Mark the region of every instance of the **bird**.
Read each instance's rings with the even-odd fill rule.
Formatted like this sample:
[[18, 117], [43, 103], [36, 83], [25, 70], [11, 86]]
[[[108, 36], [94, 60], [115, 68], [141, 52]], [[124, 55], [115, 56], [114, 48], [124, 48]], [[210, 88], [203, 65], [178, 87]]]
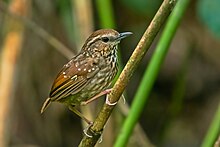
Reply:
[[41, 109], [41, 114], [45, 111], [52, 102], [58, 102], [66, 104], [69, 108], [69, 109], [75, 113], [89, 124], [92, 123], [80, 113], [76, 108], [76, 106], [84, 105], [98, 98], [103, 95], [107, 94], [112, 90], [107, 88], [109, 88], [118, 71], [118, 60], [117, 53], [118, 45], [122, 39], [127, 37], [131, 35], [131, 32], [126, 32], [120, 33], [113, 29], [101, 29], [92, 33], [85, 42], [81, 49], [79, 53], [75, 56], [67, 63], [63, 66], [61, 70], [58, 74], [53, 83], [50, 91], [49, 96], [45, 101]]

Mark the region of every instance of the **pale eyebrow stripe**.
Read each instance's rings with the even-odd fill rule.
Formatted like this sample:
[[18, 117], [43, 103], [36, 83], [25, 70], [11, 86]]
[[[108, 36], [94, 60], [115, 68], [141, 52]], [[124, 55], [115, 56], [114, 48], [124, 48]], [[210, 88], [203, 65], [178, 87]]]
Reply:
[[97, 36], [92, 38], [92, 40], [91, 40], [86, 44], [89, 46], [96, 40], [102, 36], [100, 35]]

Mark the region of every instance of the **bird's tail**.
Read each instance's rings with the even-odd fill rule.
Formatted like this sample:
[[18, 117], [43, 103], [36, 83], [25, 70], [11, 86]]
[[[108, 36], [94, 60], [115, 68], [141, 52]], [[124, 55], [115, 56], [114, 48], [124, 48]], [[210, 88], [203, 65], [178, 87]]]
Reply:
[[50, 104], [51, 102], [51, 98], [47, 98], [43, 105], [41, 109], [41, 114], [45, 111]]

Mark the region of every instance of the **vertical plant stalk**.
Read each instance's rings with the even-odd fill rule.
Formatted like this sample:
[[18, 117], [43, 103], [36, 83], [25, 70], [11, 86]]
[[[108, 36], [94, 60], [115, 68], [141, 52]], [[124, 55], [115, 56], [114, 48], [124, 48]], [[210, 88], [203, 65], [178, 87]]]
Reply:
[[[10, 108], [12, 108], [13, 98], [12, 100], [13, 86], [13, 81], [15, 74], [16, 62], [19, 55], [22, 44], [24, 31], [24, 27], [23, 24], [15, 20], [10, 18], [6, 18], [5, 25], [5, 29], [7, 29], [7, 33], [2, 47], [0, 66], [0, 96], [1, 100], [0, 107], [0, 146], [5, 147], [3, 146], [8, 146], [9, 133], [10, 117]], [[26, 0], [14, 0], [12, 1], [11, 1], [9, 9], [13, 12], [19, 15], [25, 16], [27, 13], [28, 6]]]
[[112, 5], [112, 1], [110, 0], [96, 0], [96, 4], [98, 12], [98, 14], [100, 22], [100, 26], [103, 28], [114, 28], [116, 27], [115, 23], [114, 19], [115, 21]]
[[128, 140], [138, 120], [141, 113], [144, 108], [146, 102], [152, 88], [154, 82], [159, 72], [159, 70], [167, 52], [172, 39], [174, 36], [178, 26], [188, 5], [189, 1], [190, 0], [179, 0], [174, 10], [170, 16], [166, 25], [163, 33], [153, 56], [146, 71], [136, 94], [134, 98], [134, 101], [132, 102], [131, 109], [128, 116], [125, 121], [120, 133], [116, 141], [115, 146], [116, 147], [126, 146]]
[[[112, 103], [117, 102], [125, 89], [134, 71], [137, 67], [141, 60], [144, 56], [159, 31], [161, 27], [172, 10], [175, 4], [175, 1], [171, 0], [164, 0], [161, 6], [150, 24], [148, 28], [142, 37], [136, 48], [130, 58], [121, 74], [115, 84], [110, 94], [109, 95], [109, 101]], [[100, 112], [95, 120], [93, 125], [88, 129], [88, 133], [93, 136], [91, 138], [85, 135], [84, 136], [79, 145], [80, 147], [91, 146], [95, 146], [95, 145], [100, 137], [104, 127], [114, 108], [114, 106], [109, 106], [111, 105], [104, 104]]]
[[93, 30], [93, 19], [92, 4], [91, 0], [70, 0], [72, 1], [73, 9], [73, 13], [75, 28], [77, 29], [74, 29], [75, 36], [77, 48], [78, 51], [82, 46], [85, 41], [86, 37], [87, 39], [88, 35], [90, 35]]
[[[87, 38], [92, 32], [94, 27], [93, 22], [92, 4], [91, 0], [72, 0], [72, 7], [74, 14], [73, 14], [75, 22], [74, 23], [77, 29], [75, 29], [76, 32], [75, 36], [77, 49], [79, 52], [79, 48], [80, 49]], [[92, 106], [94, 105], [90, 105], [86, 107], [81, 107], [81, 110], [85, 117], [89, 119], [89, 120], [93, 120], [94, 115], [92, 110]], [[86, 127], [87, 125], [88, 124], [84, 122], [86, 121], [82, 121], [83, 127]]]
[[[215, 140], [217, 140], [218, 135], [220, 139], [220, 101], [215, 115], [213, 119], [206, 135], [201, 145], [203, 147], [210, 147], [214, 145], [215, 144], [217, 145], [214, 147], [218, 147], [217, 144], [220, 144], [220, 142], [219, 142]], [[216, 144], [215, 142], [216, 141]]]

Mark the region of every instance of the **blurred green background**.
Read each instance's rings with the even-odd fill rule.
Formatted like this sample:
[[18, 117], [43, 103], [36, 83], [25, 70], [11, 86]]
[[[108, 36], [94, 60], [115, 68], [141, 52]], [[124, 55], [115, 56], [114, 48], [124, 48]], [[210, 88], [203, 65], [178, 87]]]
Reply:
[[[48, 0], [44, 1], [38, 0], [7, 0], [0, 2], [0, 62], [1, 66], [0, 75], [1, 102], [0, 107], [0, 141], [4, 146], [21, 147], [31, 146], [48, 147], [77, 146], [82, 137], [82, 128], [80, 119], [63, 105], [54, 102], [42, 116], [39, 111], [47, 96], [54, 78], [62, 67], [74, 53], [78, 52], [86, 38], [95, 30], [102, 28], [113, 28], [120, 32], [129, 31], [133, 32], [132, 36], [121, 42], [120, 47], [121, 66], [125, 65], [138, 42], [163, 0], [108, 0], [104, 1], [98, 0]], [[134, 135], [130, 138], [128, 146], [143, 146], [144, 142], [163, 147], [199, 147], [203, 141], [220, 102], [220, 16], [220, 0], [195, 0], [190, 3], [174, 38], [145, 108], [139, 121], [144, 138], [143, 140]], [[130, 104], [160, 37], [161, 30], [147, 54], [134, 74], [126, 90], [126, 103]], [[96, 146], [112, 147], [124, 118], [121, 108], [117, 107], [108, 123], [103, 136], [103, 142]], [[103, 99], [91, 104], [89, 110], [83, 108], [83, 113], [92, 113], [93, 120], [103, 103]], [[63, 43], [71, 52], [66, 51], [65, 48], [59, 48], [41, 28]]]

